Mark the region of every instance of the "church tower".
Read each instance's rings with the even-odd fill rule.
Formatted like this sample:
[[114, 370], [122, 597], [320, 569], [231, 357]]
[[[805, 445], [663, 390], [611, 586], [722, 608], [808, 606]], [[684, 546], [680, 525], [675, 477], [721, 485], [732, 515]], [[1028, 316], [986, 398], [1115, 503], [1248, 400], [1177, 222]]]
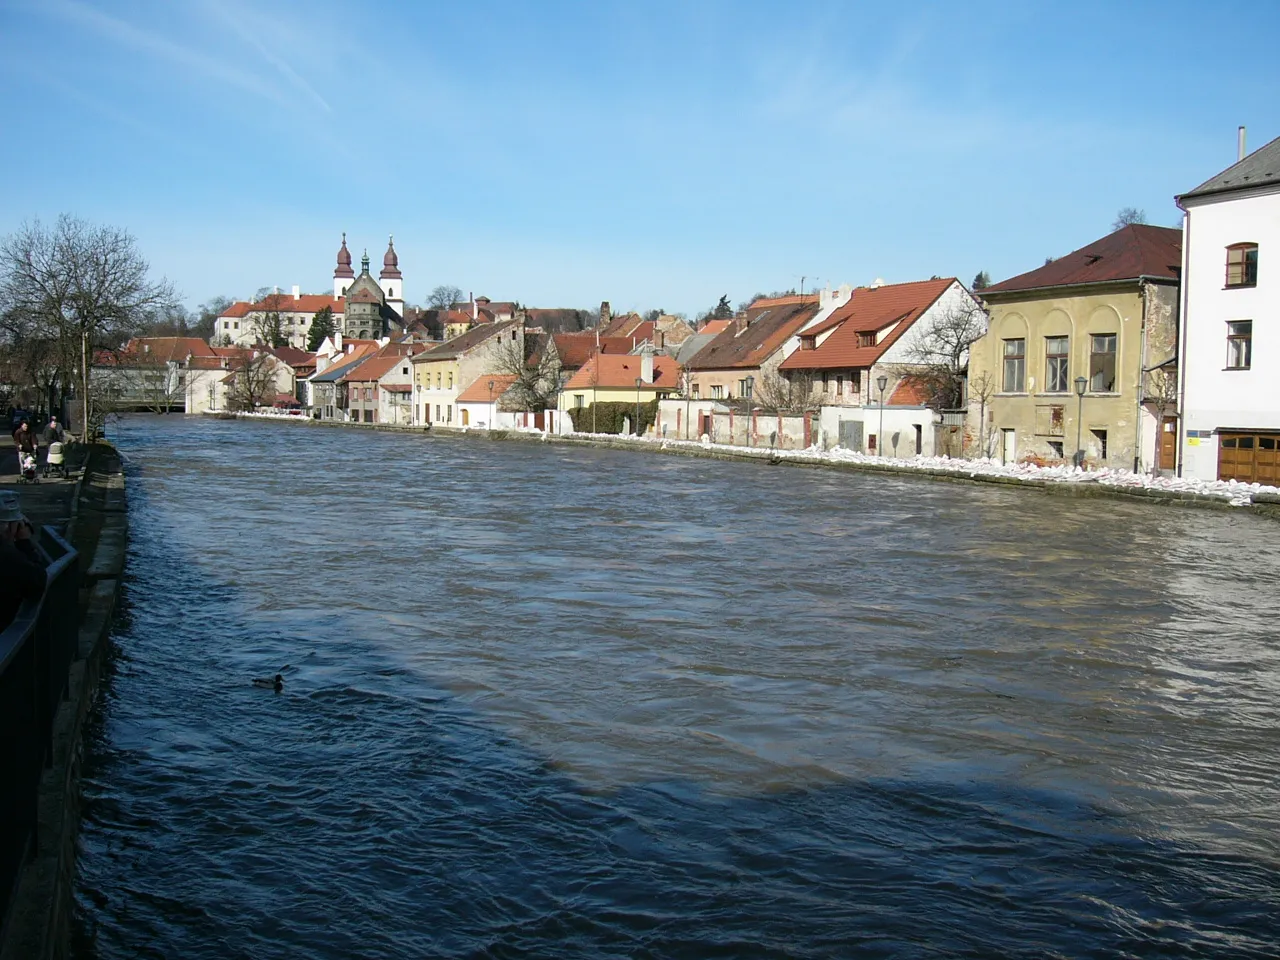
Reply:
[[337, 265], [334, 272], [334, 299], [343, 297], [355, 276], [352, 266], [352, 258], [346, 244], [345, 231], [342, 235], [342, 244], [337, 255]]
[[403, 317], [404, 313], [403, 278], [398, 266], [398, 257], [394, 249], [393, 237], [389, 237], [388, 247], [383, 259], [383, 267], [380, 273], [379, 284], [384, 294], [386, 305], [396, 312], [398, 316]]

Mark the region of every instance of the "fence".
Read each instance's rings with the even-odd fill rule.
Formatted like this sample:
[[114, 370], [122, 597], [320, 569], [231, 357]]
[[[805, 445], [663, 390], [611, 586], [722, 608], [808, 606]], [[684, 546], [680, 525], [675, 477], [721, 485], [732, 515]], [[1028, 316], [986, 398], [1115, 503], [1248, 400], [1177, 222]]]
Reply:
[[70, 667], [77, 655], [79, 619], [79, 574], [77, 552], [47, 525], [42, 532], [42, 547], [51, 560], [47, 568], [47, 588], [40, 600], [24, 602], [12, 624], [0, 633], [0, 922], [5, 915], [24, 860], [36, 849], [38, 795], [42, 771], [51, 762], [54, 718], [67, 693]]

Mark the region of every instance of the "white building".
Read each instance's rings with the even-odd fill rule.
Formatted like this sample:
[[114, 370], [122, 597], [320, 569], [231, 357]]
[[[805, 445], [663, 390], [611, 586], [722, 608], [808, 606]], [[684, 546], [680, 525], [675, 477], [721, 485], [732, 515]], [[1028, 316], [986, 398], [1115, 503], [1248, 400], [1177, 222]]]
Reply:
[[1280, 306], [1280, 141], [1274, 140], [1176, 200], [1185, 212], [1182, 273], [1181, 400], [1180, 475], [1198, 479], [1233, 479], [1280, 484], [1280, 327], [1274, 321]]

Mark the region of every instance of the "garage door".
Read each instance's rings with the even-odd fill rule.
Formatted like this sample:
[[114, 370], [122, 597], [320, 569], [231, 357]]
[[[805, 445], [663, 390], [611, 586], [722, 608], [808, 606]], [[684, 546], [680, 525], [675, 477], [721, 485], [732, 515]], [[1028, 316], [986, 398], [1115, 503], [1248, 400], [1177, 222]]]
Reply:
[[1233, 479], [1244, 482], [1254, 482], [1271, 485], [1280, 485], [1280, 433], [1232, 433], [1222, 432], [1219, 438], [1219, 454], [1218, 477], [1223, 480]]

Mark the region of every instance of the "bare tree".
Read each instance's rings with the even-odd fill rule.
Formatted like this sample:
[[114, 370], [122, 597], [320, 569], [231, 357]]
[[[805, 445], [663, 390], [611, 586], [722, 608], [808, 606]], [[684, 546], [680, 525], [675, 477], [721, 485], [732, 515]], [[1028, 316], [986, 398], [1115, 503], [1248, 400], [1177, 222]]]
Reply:
[[986, 333], [988, 322], [987, 314], [974, 302], [967, 299], [935, 314], [908, 339], [904, 352], [904, 363], [893, 371], [898, 376], [911, 379], [924, 392], [926, 405], [937, 411], [959, 408], [964, 398], [964, 387], [971, 345]]
[[98, 225], [64, 214], [50, 228], [34, 220], [0, 242], [0, 297], [5, 308], [19, 311], [41, 334], [56, 343], [58, 367], [63, 384], [68, 384], [74, 370], [80, 373], [81, 408], [85, 432], [93, 426], [89, 380], [90, 354], [100, 348], [116, 348], [176, 300], [169, 282], [149, 280], [149, 267], [131, 235], [120, 228]]
[[1117, 214], [1112, 226], [1112, 231], [1114, 232], [1132, 224], [1146, 224], [1147, 222], [1145, 211], [1132, 207], [1123, 207]]
[[989, 373], [985, 372], [979, 376], [972, 379], [968, 382], [968, 397], [971, 404], [976, 397], [979, 403], [979, 456], [986, 458], [989, 454], [987, 435], [987, 419], [986, 412], [988, 401], [997, 391], [998, 385], [995, 378]]
[[560, 389], [560, 359], [552, 347], [550, 337], [535, 337], [530, 335], [512, 340], [503, 340], [494, 354], [492, 372], [515, 377], [515, 381], [503, 395], [519, 409], [540, 412], [557, 405]]
[[451, 285], [439, 285], [432, 289], [428, 296], [427, 301], [428, 306], [437, 310], [443, 311], [447, 310], [455, 304], [461, 302], [462, 296], [462, 291], [459, 287]]
[[255, 352], [234, 366], [233, 377], [227, 404], [229, 411], [252, 411], [258, 407], [270, 405], [277, 393], [278, 360], [267, 352]]
[[821, 405], [821, 396], [815, 389], [816, 377], [813, 371], [798, 370], [785, 372], [776, 371], [763, 374], [753, 392], [756, 405], [765, 410], [782, 414], [801, 414], [818, 410]]
[[289, 339], [285, 334], [282, 313], [291, 299], [282, 293], [274, 292], [262, 298], [257, 304], [258, 308], [253, 315], [252, 328], [257, 342], [273, 348], [288, 345]]
[[1153, 475], [1159, 476], [1160, 448], [1165, 418], [1171, 410], [1175, 410], [1177, 405], [1178, 374], [1176, 362], [1170, 362], [1144, 370], [1142, 391], [1144, 404], [1150, 406], [1155, 417], [1156, 425], [1156, 435], [1154, 453], [1151, 470]]

